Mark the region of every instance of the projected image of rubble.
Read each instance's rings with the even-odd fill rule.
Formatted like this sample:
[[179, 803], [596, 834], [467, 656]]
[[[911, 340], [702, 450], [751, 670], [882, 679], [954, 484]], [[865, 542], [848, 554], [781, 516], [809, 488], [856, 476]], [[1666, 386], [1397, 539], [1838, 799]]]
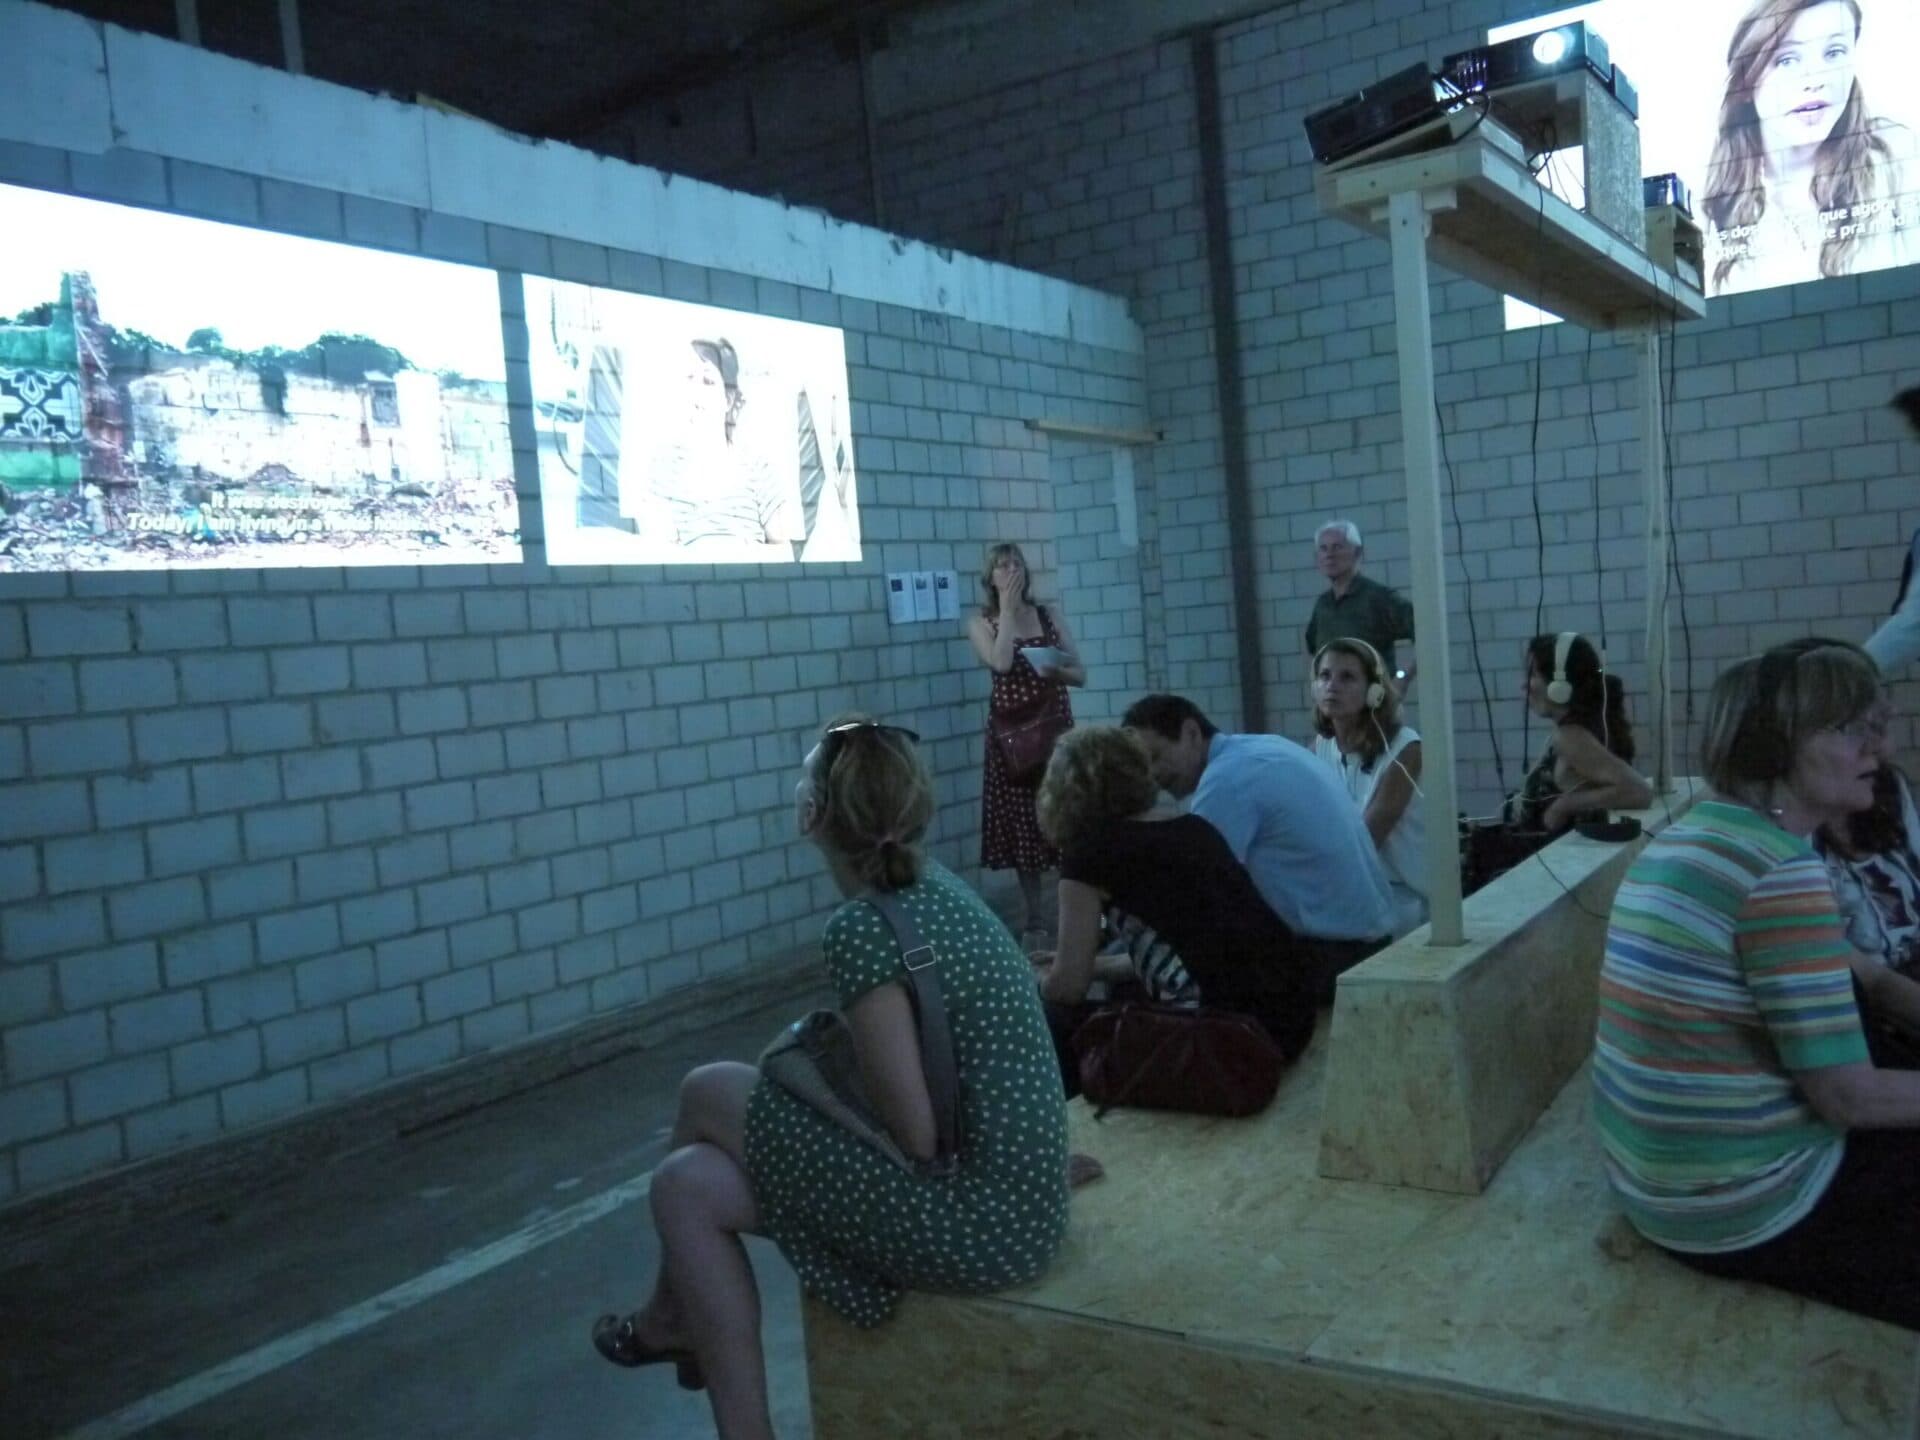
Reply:
[[0, 239], [0, 571], [514, 562], [521, 559], [495, 280], [491, 273], [0, 186], [0, 206], [29, 225]]

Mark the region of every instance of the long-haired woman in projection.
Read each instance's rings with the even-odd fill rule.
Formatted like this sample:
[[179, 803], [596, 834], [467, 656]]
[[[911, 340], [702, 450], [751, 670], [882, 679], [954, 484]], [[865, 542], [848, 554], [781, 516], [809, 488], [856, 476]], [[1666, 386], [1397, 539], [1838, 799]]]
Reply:
[[1907, 191], [1915, 145], [1911, 130], [1871, 112], [1857, 73], [1856, 54], [1864, 35], [1861, 0], [1758, 0], [1736, 26], [1728, 49], [1726, 81], [1702, 205], [1707, 227], [1710, 294], [1721, 294], [1859, 273], [1920, 259], [1912, 224], [1900, 224], [1914, 204]]

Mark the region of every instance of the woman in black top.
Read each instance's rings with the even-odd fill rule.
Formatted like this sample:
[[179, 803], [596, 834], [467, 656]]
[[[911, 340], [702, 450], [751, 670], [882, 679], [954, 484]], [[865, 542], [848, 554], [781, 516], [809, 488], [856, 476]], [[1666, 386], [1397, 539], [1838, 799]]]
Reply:
[[[1160, 806], [1145, 749], [1123, 728], [1090, 725], [1070, 732], [1058, 741], [1036, 799], [1039, 824], [1062, 853], [1057, 950], [1040, 983], [1058, 1039], [1078, 1016], [1093, 979], [1138, 983], [1156, 1001], [1232, 1009], [1258, 1018], [1290, 1060], [1304, 1049], [1315, 1021], [1304, 958], [1295, 958], [1295, 936], [1267, 905], [1219, 833], [1204, 819]], [[1102, 945], [1113, 938], [1125, 942], [1126, 955], [1101, 956]]]

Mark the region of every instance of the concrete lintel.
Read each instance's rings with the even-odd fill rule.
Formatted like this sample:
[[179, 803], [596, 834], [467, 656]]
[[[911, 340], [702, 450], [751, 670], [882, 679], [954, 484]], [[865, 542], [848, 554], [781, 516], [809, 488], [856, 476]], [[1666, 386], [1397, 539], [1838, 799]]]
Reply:
[[970, 4], [935, 7], [890, 19], [888, 48], [873, 53], [872, 106], [878, 121], [933, 109], [995, 89], [1067, 70], [1164, 39], [1283, 8], [1287, 0], [1059, 0], [1040, 6], [1029, 0], [976, 0]]
[[98, 154], [115, 144], [100, 26], [80, 16], [38, 4], [0, 3], [0, 54], [15, 57], [0, 103], [0, 139]]
[[1144, 352], [1143, 334], [1120, 297], [795, 208], [558, 144], [530, 140], [469, 117], [445, 114], [76, 17], [26, 0], [0, 0], [0, 52], [33, 58], [18, 69], [22, 82], [0, 91], [0, 138], [94, 154], [116, 147], [512, 227], [535, 225], [544, 233], [1135, 355]]

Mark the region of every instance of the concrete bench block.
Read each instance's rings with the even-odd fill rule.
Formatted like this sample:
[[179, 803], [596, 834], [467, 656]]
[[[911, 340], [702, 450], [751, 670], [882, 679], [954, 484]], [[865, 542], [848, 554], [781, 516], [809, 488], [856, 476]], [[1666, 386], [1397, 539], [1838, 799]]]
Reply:
[[[1448, 948], [1430, 947], [1419, 930], [1340, 977], [1333, 1017], [1319, 1161], [1324, 1176], [1469, 1194], [1478, 1194], [1591, 1051], [1596, 1016], [1597, 980], [1613, 893], [1646, 839], [1611, 845], [1569, 835], [1485, 887], [1465, 902], [1467, 944]], [[1649, 835], [1685, 810], [1685, 786], [1678, 796], [1638, 816]]]

